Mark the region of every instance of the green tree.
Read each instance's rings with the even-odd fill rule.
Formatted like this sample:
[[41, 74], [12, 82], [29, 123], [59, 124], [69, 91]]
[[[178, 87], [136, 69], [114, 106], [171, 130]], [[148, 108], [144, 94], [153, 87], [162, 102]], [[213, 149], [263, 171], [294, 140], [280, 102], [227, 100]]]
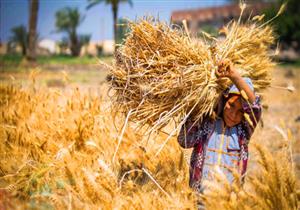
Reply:
[[81, 35], [80, 34], [79, 39], [80, 46], [82, 46], [84, 50], [84, 54], [87, 53], [87, 47], [90, 41], [91, 37], [91, 35]]
[[219, 36], [218, 35], [218, 28], [216, 26], [209, 24], [206, 24], [202, 25], [198, 34], [202, 36], [201, 31], [203, 31], [215, 37]]
[[299, 0], [291, 0], [287, 1], [281, 0], [277, 0], [276, 4], [264, 13], [266, 13], [266, 19], [269, 19], [275, 16], [278, 10], [282, 4], [286, 2], [287, 4], [284, 12], [273, 21], [273, 25], [275, 26], [275, 30], [276, 32], [279, 36], [279, 40], [284, 43], [288, 45], [292, 45], [298, 50], [300, 50], [300, 5]]
[[22, 55], [24, 56], [26, 55], [28, 39], [28, 33], [26, 27], [23, 25], [18, 25], [20, 26], [13, 27], [11, 30], [12, 35], [9, 39], [10, 42], [20, 46], [22, 50]]
[[70, 48], [72, 56], [78, 56], [80, 53], [80, 49], [81, 51], [82, 44], [80, 41], [79, 35], [77, 33], [77, 29], [79, 25], [83, 22], [84, 18], [80, 13], [78, 9], [79, 8], [74, 8], [66, 7], [56, 12], [56, 27], [58, 32], [63, 32], [67, 33], [69, 41]]
[[246, 4], [261, 3], [274, 2], [274, 0], [228, 0], [229, 2], [236, 3], [245, 2]]
[[68, 38], [67, 37], [63, 37], [61, 41], [58, 42], [58, 45], [60, 50], [60, 54], [65, 55], [68, 48], [69, 42]]
[[113, 15], [113, 21], [114, 33], [114, 37], [115, 43], [117, 43], [118, 29], [117, 23], [118, 15], [119, 3], [126, 2], [128, 2], [130, 5], [131, 6], [133, 5], [132, 0], [88, 0], [89, 5], [88, 3], [87, 9], [88, 9], [94, 6], [103, 2], [107, 3], [105, 4], [110, 4], [111, 6], [112, 11]]
[[[285, 10], [285, 12], [279, 16], [274, 20], [272, 22], [275, 28], [276, 34], [278, 34], [279, 41], [287, 45], [291, 45], [295, 47], [296, 49], [300, 51], [300, 5], [299, 0], [255, 0], [251, 1], [249, 0], [244, 1], [247, 3], [262, 2], [266, 2], [273, 3], [271, 7], [263, 12], [261, 12], [266, 14], [266, 20], [273, 18], [277, 14], [279, 7], [285, 3], [287, 3]], [[237, 3], [241, 0], [228, 0], [230, 2]]]
[[36, 60], [36, 51], [37, 33], [37, 28], [38, 14], [39, 4], [39, 0], [31, 0], [29, 1], [30, 5], [30, 8], [29, 13], [30, 11], [29, 20], [29, 28], [28, 47], [27, 54], [26, 56], [27, 60], [34, 61]]
[[81, 46], [88, 45], [90, 41], [91, 37], [91, 35], [88, 35], [84, 34], [86, 35], [79, 35], [79, 42]]
[[122, 43], [124, 38], [126, 37], [126, 33], [127, 33], [129, 29], [128, 26], [128, 20], [126, 19], [121, 18], [119, 19], [118, 20], [118, 27], [116, 40], [116, 44], [120, 44]]

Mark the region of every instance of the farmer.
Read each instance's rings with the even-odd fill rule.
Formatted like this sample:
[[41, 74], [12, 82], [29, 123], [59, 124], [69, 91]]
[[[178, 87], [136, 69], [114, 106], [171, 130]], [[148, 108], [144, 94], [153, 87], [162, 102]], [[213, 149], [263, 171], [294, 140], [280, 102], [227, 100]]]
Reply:
[[199, 192], [203, 193], [207, 187], [205, 183], [214, 179], [214, 172], [223, 173], [229, 182], [233, 182], [233, 175], [234, 171], [239, 172], [243, 180], [247, 168], [248, 152], [248, 144], [252, 134], [260, 118], [261, 114], [260, 98], [255, 95], [253, 85], [249, 78], [242, 78], [231, 62], [225, 61], [221, 61], [218, 67], [218, 78], [227, 77], [232, 81], [233, 85], [223, 93], [219, 102], [216, 108], [217, 118], [213, 119], [206, 117], [200, 122], [194, 122], [189, 118], [182, 127], [178, 139], [179, 144], [184, 148], [193, 148], [190, 163], [190, 178], [189, 183], [192, 188]]

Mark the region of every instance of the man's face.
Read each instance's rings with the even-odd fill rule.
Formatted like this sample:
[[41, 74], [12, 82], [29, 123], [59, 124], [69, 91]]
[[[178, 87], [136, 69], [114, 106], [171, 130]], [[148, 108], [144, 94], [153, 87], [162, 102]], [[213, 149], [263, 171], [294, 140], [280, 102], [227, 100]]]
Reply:
[[240, 99], [240, 97], [236, 95], [232, 95], [227, 101], [224, 107], [223, 116], [226, 126], [231, 127], [232, 127], [238, 124], [242, 121], [243, 117], [243, 112], [242, 105]]

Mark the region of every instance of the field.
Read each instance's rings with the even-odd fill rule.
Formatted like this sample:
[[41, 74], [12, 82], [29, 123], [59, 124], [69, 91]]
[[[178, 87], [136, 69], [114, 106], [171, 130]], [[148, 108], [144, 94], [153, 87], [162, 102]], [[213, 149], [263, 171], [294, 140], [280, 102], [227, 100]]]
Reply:
[[[106, 71], [96, 65], [82, 70], [58, 69], [36, 69], [17, 71], [4, 71], [0, 72], [1, 88], [1, 108], [0, 155], [1, 159], [0, 174], [0, 209], [146, 209], [195, 209], [197, 200], [202, 199], [208, 209], [298, 209], [300, 194], [299, 190], [300, 166], [300, 68], [291, 66], [277, 68], [274, 72], [273, 87], [263, 93], [263, 118], [250, 142], [250, 162], [244, 188], [238, 184], [229, 185], [221, 179], [220, 183], [215, 185], [207, 196], [200, 198], [188, 187], [188, 162], [190, 151], [181, 149], [176, 140], [176, 136], [172, 137], [157, 156], [156, 153], [168, 136], [166, 133], [159, 133], [149, 138], [141, 132], [135, 132], [133, 124], [126, 124], [123, 117], [111, 112], [110, 101], [105, 82]], [[277, 87], [292, 86], [296, 89], [292, 92]]]

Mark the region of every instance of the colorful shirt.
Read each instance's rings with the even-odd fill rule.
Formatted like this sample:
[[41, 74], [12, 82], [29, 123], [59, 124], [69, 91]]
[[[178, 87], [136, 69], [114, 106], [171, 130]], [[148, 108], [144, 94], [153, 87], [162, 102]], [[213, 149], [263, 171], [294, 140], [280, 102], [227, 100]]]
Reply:
[[[189, 119], [187, 121], [182, 127], [178, 137], [179, 144], [184, 148], [193, 148], [190, 163], [190, 178], [189, 183], [191, 187], [198, 191], [202, 191], [202, 180], [210, 179], [211, 166], [212, 167], [217, 165], [225, 174], [229, 182], [233, 181], [231, 170], [233, 168], [238, 169], [242, 176], [243, 177], [246, 171], [248, 156], [248, 144], [251, 136], [260, 118], [261, 114], [260, 98], [256, 96], [256, 101], [252, 104], [242, 99], [242, 103], [243, 111], [249, 116], [250, 122], [244, 120], [239, 124], [230, 128], [225, 128], [222, 117], [215, 120], [213, 120], [208, 117], [204, 118], [201, 123], [199, 122], [194, 122]], [[220, 103], [222, 108], [224, 105], [224, 97]]]

